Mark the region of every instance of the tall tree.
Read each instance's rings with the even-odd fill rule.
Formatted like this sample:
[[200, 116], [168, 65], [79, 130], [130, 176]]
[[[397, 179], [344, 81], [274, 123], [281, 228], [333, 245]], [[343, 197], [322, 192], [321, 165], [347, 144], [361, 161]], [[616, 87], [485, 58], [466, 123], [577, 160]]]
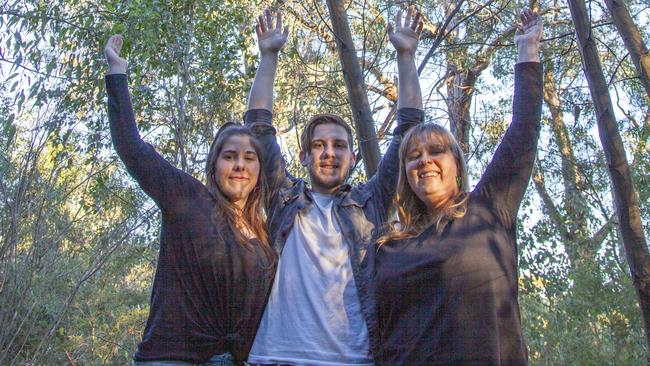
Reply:
[[369, 104], [365, 85], [365, 81], [356, 52], [347, 18], [346, 7], [343, 0], [327, 0], [333, 31], [335, 37], [346, 86], [348, 91], [348, 96], [355, 124], [356, 130], [359, 135], [360, 147], [367, 176], [372, 176], [376, 170], [380, 159], [380, 152], [372, 114]]
[[650, 102], [650, 55], [639, 30], [629, 12], [625, 4], [622, 0], [604, 0], [607, 7], [611, 15], [612, 20], [621, 36], [635, 66], [639, 77]]
[[606, 156], [612, 187], [612, 193], [619, 222], [619, 230], [624, 245], [633, 282], [636, 289], [640, 306], [644, 321], [646, 337], [646, 351], [650, 360], [650, 256], [645, 238], [637, 195], [632, 178], [632, 175], [615, 117], [607, 84], [602, 69], [596, 42], [592, 35], [592, 27], [588, 17], [584, 0], [567, 0], [575, 28], [575, 31], [584, 70], [596, 112], [599, 135]]

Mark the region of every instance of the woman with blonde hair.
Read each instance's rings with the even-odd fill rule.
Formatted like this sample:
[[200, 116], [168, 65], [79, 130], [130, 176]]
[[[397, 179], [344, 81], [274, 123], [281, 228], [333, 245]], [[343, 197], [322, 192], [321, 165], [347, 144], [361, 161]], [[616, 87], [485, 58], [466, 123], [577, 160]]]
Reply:
[[518, 299], [516, 216], [532, 171], [540, 129], [542, 88], [541, 68], [538, 53], [542, 30], [541, 16], [527, 9], [521, 15], [523, 29], [514, 36], [518, 49], [518, 61], [515, 67], [515, 85], [512, 122], [489, 165], [475, 188], [469, 192], [466, 168], [461, 147], [445, 127], [434, 124], [419, 125], [411, 129], [402, 141], [399, 153], [400, 165], [396, 204], [401, 225], [379, 239], [378, 245], [370, 250], [367, 265], [372, 274], [379, 334], [379, 354], [375, 360], [378, 364], [401, 365], [527, 365], [527, 352], [521, 329]]

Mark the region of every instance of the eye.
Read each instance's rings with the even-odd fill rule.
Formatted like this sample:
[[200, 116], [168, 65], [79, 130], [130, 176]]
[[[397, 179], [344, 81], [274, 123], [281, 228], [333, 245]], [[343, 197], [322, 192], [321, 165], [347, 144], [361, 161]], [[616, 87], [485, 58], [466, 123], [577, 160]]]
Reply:
[[319, 141], [315, 141], [317, 142], [312, 142], [311, 146], [313, 147], [311, 148], [315, 148], [317, 149], [322, 148], [323, 144]]
[[347, 148], [347, 144], [346, 144], [342, 142], [338, 142], [336, 143], [335, 144], [335, 148], [341, 149], [345, 149]]
[[232, 160], [233, 158], [233, 154], [229, 153], [225, 153], [221, 155], [221, 158], [225, 160]]
[[444, 153], [447, 149], [441, 144], [434, 143], [434, 144], [429, 145], [428, 149], [431, 154], [437, 154]]
[[257, 155], [252, 153], [250, 153], [245, 155], [245, 160], [253, 162], [258, 160], [257, 157]]
[[412, 160], [418, 159], [421, 155], [422, 154], [418, 151], [413, 151], [408, 154], [407, 155], [407, 160], [411, 161]]

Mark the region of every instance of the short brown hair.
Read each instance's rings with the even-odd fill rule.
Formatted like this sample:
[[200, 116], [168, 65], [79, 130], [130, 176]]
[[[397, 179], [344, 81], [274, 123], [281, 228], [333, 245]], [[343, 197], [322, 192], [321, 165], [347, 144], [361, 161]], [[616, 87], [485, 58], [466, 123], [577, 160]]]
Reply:
[[333, 124], [338, 125], [344, 128], [347, 134], [349, 148], [351, 152], [354, 152], [354, 143], [352, 129], [340, 116], [334, 114], [322, 113], [323, 114], [318, 114], [312, 117], [305, 127], [300, 138], [300, 152], [309, 153], [311, 149], [311, 144], [316, 126], [323, 124]]

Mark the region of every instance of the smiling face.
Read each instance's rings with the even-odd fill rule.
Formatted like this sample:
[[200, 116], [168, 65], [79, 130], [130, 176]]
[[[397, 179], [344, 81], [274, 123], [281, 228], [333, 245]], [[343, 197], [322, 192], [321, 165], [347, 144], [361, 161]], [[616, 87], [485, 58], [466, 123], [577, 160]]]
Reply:
[[312, 183], [312, 187], [315, 192], [329, 194], [333, 193], [338, 187], [344, 183], [351, 168], [355, 164], [356, 159], [350, 147], [348, 134], [345, 128], [337, 124], [331, 123], [322, 123], [315, 126], [309, 144], [308, 150], [300, 152], [301, 163], [307, 167]]
[[403, 158], [404, 170], [409, 185], [412, 191], [427, 207], [431, 211], [441, 208], [460, 192], [457, 178], [460, 174], [457, 162], [451, 150], [439, 135], [433, 134], [432, 135], [412, 138]]
[[256, 185], [259, 177], [260, 169], [260, 164], [258, 156], [249, 136], [240, 134], [230, 136], [224, 143], [215, 161], [214, 177], [219, 188], [226, 198], [241, 209], [244, 207], [250, 193]]

